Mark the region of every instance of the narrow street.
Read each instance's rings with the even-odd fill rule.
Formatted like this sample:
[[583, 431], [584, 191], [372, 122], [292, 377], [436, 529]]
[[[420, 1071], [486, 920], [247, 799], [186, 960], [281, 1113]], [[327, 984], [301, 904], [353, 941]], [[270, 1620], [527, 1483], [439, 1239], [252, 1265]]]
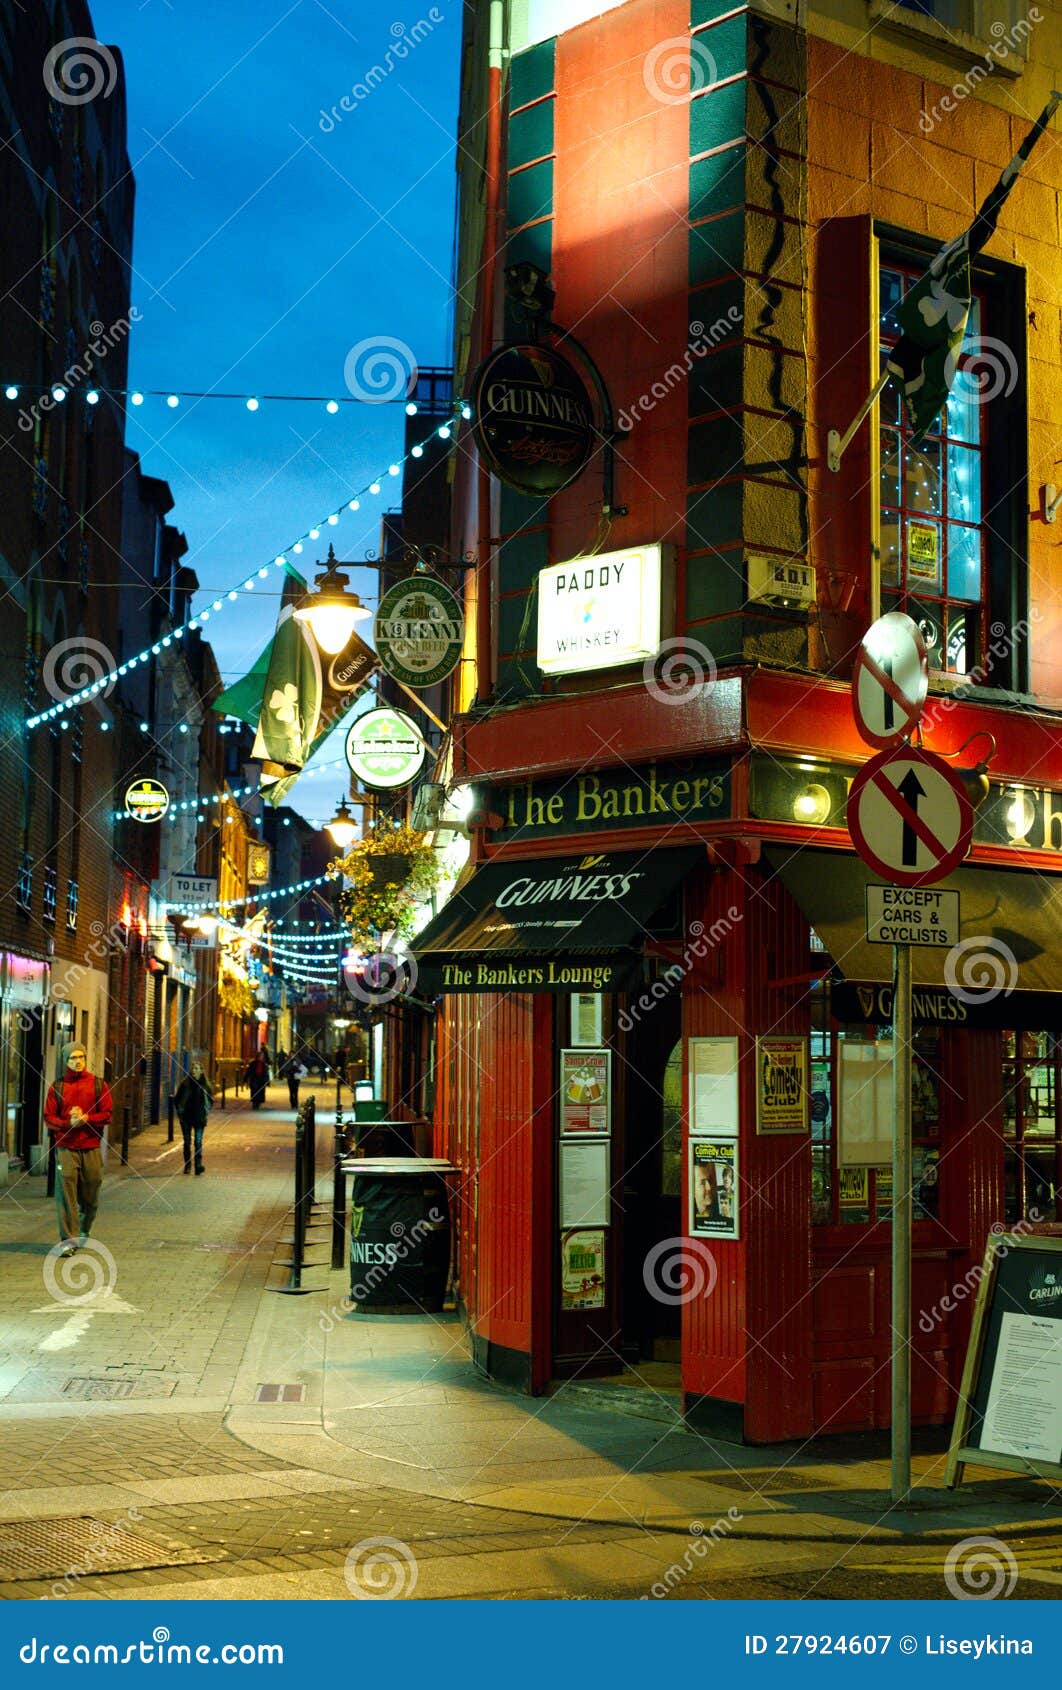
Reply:
[[[12, 1187], [0, 1203], [0, 1250], [6, 1262], [9, 1309], [0, 1374], [6, 1477], [0, 1500], [0, 1592], [5, 1598], [402, 1597], [653, 1598], [945, 1596], [948, 1548], [976, 1532], [998, 1530], [1014, 1557], [1002, 1595], [1056, 1597], [1062, 1592], [1062, 1537], [1046, 1486], [993, 1485], [981, 1504], [970, 1486], [950, 1515], [924, 1514], [922, 1537], [908, 1536], [873, 1493], [886, 1464], [828, 1451], [751, 1451], [651, 1420], [555, 1399], [523, 1399], [476, 1378], [454, 1317], [385, 1317], [343, 1312], [344, 1276], [332, 1273], [328, 1292], [285, 1298], [266, 1289], [290, 1200], [292, 1117], [275, 1086], [259, 1114], [241, 1097], [209, 1124], [203, 1178], [186, 1177], [163, 1124], [134, 1139], [129, 1169], [111, 1163], [92, 1250], [55, 1264], [52, 1213], [40, 1180]], [[931, 1483], [940, 1458], [928, 1451], [917, 1464]], [[317, 1091], [322, 1121], [330, 1122], [330, 1091]]]

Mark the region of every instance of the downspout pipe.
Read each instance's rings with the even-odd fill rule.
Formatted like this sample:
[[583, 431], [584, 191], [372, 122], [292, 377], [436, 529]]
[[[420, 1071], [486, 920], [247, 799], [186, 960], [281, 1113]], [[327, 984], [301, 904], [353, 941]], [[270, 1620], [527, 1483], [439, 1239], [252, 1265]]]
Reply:
[[[481, 271], [480, 363], [493, 351], [501, 198], [502, 113], [506, 0], [490, 0], [488, 51], [487, 127], [485, 163], [485, 216]], [[492, 587], [493, 568], [491, 475], [481, 458], [478, 469], [478, 555], [476, 593], [476, 693], [479, 704], [486, 703], [493, 691]]]

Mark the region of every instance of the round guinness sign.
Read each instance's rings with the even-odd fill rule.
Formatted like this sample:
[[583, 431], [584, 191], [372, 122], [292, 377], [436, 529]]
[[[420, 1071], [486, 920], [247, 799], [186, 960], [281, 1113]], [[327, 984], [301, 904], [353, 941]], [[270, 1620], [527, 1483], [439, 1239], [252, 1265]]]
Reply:
[[491, 471], [512, 488], [527, 494], [551, 496], [577, 477], [586, 466], [595, 444], [595, 427], [591, 399], [578, 373], [567, 360], [546, 344], [516, 343], [501, 347], [480, 365], [473, 385], [474, 431], [477, 444]]
[[161, 782], [152, 778], [140, 778], [131, 783], [126, 789], [124, 801], [125, 814], [132, 819], [142, 823], [158, 822], [167, 813], [170, 803], [170, 794]]
[[425, 688], [434, 685], [450, 674], [460, 660], [464, 637], [464, 620], [461, 607], [455, 595], [443, 584], [421, 575], [414, 575], [395, 584], [381, 598], [374, 624], [374, 639], [380, 661], [386, 673], [408, 686]]

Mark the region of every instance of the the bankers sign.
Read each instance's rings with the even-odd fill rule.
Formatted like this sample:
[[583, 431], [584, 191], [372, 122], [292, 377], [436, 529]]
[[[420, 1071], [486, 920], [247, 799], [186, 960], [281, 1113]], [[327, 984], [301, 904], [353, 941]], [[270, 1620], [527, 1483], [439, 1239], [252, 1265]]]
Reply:
[[580, 376], [568, 361], [545, 344], [515, 343], [497, 349], [479, 368], [473, 384], [474, 432], [478, 448], [491, 471], [509, 486], [530, 495], [551, 496], [582, 473], [594, 447], [595, 433], [592, 403]]

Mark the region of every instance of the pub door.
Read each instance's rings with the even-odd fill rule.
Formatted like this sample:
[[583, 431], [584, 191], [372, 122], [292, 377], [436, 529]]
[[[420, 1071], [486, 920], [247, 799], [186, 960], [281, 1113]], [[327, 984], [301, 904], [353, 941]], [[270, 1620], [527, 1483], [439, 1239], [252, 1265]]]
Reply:
[[659, 1295], [668, 1286], [668, 1261], [677, 1259], [684, 1230], [682, 1211], [681, 995], [677, 992], [657, 1003], [628, 1036], [626, 1054], [625, 1166], [622, 1188], [623, 1220], [624, 1354], [631, 1360], [679, 1363], [681, 1340], [681, 1305], [676, 1298]]

